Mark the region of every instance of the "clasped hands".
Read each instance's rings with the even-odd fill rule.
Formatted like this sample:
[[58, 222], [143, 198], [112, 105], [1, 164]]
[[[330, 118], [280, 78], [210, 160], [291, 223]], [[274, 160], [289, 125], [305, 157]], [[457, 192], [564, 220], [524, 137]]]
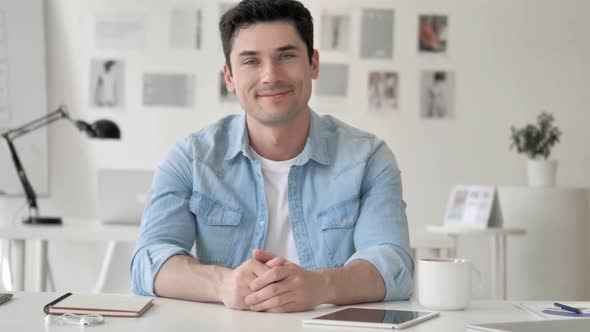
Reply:
[[309, 271], [270, 252], [256, 249], [252, 253], [253, 257], [236, 268], [225, 273], [219, 289], [219, 297], [224, 304], [231, 309], [272, 312], [291, 312], [311, 310], [321, 303], [325, 297], [327, 283], [319, 272]]

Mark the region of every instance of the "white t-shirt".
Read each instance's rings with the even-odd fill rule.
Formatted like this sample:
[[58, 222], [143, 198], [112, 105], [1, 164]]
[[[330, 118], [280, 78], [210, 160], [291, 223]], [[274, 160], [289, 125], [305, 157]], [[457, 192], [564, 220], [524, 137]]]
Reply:
[[265, 195], [269, 218], [266, 238], [264, 250], [270, 251], [286, 259], [291, 262], [299, 265], [299, 259], [292, 232], [289, 219], [288, 192], [288, 176], [290, 168], [298, 157], [285, 161], [274, 161], [261, 157], [251, 147], [250, 150], [254, 158], [260, 162], [264, 181]]

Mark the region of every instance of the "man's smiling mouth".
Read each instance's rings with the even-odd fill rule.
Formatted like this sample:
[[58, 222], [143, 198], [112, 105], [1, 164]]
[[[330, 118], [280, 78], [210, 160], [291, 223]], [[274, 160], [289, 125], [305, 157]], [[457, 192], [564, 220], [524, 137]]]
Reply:
[[279, 97], [287, 94], [291, 92], [291, 90], [286, 90], [284, 91], [276, 91], [263, 93], [256, 95], [259, 97]]

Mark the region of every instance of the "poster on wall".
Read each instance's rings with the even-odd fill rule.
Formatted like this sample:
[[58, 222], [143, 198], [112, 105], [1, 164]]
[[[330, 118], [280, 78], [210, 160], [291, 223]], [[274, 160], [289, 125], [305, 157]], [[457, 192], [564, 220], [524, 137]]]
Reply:
[[322, 9], [321, 14], [321, 29], [320, 50], [325, 51], [343, 53], [348, 53], [350, 47], [351, 25], [351, 21], [350, 12], [334, 9]]
[[369, 110], [373, 112], [384, 112], [396, 110], [398, 108], [399, 96], [399, 77], [397, 73], [389, 71], [370, 71], [368, 74], [368, 100]]
[[345, 98], [348, 96], [349, 64], [339, 64], [325, 63], [320, 65], [320, 72], [321, 74], [315, 84], [315, 95], [319, 97], [328, 97]]
[[145, 18], [141, 16], [129, 15], [131, 16], [119, 15], [95, 15], [94, 40], [97, 48], [143, 48], [145, 43]]
[[455, 83], [455, 77], [454, 72], [448, 71], [422, 71], [421, 77], [420, 96], [420, 109], [421, 117], [425, 119], [449, 119], [454, 117]]
[[195, 76], [188, 74], [160, 73], [146, 73], [143, 77], [143, 105], [148, 107], [153, 106], [170, 107], [191, 108], [194, 104]]
[[389, 9], [363, 9], [361, 19], [361, 35], [360, 56], [364, 59], [392, 59], [393, 55], [394, 18], [394, 11]]
[[446, 54], [448, 45], [448, 17], [445, 15], [420, 15], [418, 21], [418, 49], [420, 53], [427, 54], [439, 54], [443, 55]]
[[170, 48], [196, 49], [199, 50], [202, 46], [203, 31], [202, 30], [202, 10], [195, 6], [180, 6], [173, 9], [170, 16]]
[[89, 103], [91, 107], [104, 108], [120, 108], [124, 107], [125, 101], [125, 63], [117, 59], [96, 59], [91, 61], [90, 70]]

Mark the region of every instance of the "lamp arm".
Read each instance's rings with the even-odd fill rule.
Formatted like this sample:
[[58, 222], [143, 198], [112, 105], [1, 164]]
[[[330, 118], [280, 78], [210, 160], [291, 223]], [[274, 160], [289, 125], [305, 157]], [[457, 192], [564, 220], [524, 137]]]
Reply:
[[36, 194], [33, 188], [30, 183], [19, 158], [13, 143], [11, 139], [7, 135], [3, 135], [8, 144], [15, 167], [21, 183], [25, 192], [29, 208], [29, 212], [35, 216], [38, 216], [38, 208], [36, 200]]
[[24, 135], [37, 129], [64, 118], [68, 119], [73, 122], [62, 105], [60, 108], [37, 119], [31, 121], [17, 128], [9, 130], [1, 135], [12, 140]]
[[71, 119], [63, 106], [60, 106], [58, 109], [39, 118], [31, 121], [17, 128], [9, 130], [1, 134], [8, 144], [12, 159], [27, 199], [30, 214], [38, 218], [38, 213], [37, 196], [29, 180], [23, 167], [13, 142], [13, 140], [30, 132], [63, 118]]
[[12, 129], [0, 134], [7, 142], [18, 175], [26, 196], [29, 209], [29, 217], [22, 222], [28, 224], [62, 224], [62, 219], [58, 217], [39, 217], [36, 193], [29, 181], [21, 162], [13, 142], [17, 138], [61, 119], [65, 119], [75, 125], [79, 130], [85, 132], [90, 138], [99, 138], [120, 139], [120, 132], [118, 126], [110, 120], [100, 120], [95, 122], [91, 125], [82, 120], [73, 120], [69, 115], [65, 108], [62, 104], [58, 109], [25, 124], [18, 128]]

